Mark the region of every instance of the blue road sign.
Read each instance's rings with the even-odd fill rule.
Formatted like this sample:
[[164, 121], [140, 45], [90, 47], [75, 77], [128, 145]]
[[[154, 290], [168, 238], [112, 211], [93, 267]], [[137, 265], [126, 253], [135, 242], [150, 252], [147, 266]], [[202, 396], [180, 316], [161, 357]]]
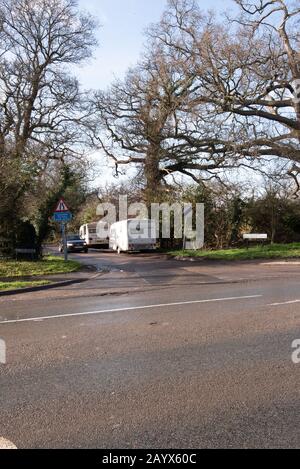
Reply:
[[53, 221], [55, 222], [62, 223], [66, 223], [71, 221], [72, 220], [72, 216], [71, 212], [55, 212], [53, 216]]

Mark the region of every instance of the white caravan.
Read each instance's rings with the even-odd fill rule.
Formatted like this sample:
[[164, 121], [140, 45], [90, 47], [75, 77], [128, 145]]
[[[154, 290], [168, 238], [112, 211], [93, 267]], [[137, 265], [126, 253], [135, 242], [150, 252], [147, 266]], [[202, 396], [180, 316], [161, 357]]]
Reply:
[[84, 240], [89, 247], [96, 247], [109, 248], [109, 227], [107, 223], [102, 223], [103, 231], [107, 233], [107, 237], [101, 236], [100, 235], [101, 222], [95, 223], [86, 224], [80, 227], [79, 233], [80, 237]]
[[156, 227], [155, 221], [147, 219], [141, 220], [132, 219], [128, 220], [124, 220], [116, 223], [111, 226], [109, 240], [109, 247], [118, 253], [125, 252], [147, 250], [155, 250], [157, 246]]

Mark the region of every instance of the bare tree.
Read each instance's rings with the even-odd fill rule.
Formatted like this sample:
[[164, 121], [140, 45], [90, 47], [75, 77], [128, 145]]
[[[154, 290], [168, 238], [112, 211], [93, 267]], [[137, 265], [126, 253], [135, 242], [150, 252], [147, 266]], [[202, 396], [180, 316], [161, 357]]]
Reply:
[[[299, 102], [296, 95], [296, 87], [299, 71], [298, 34], [299, 10], [288, 5], [283, 1], [259, 2], [259, 6], [251, 7], [251, 2], [239, 2], [243, 13], [232, 20], [219, 21], [212, 13], [202, 13], [195, 0], [169, 0], [169, 5], [160, 22], [149, 29], [148, 36], [149, 46], [139, 66], [129, 72], [125, 80], [116, 82], [107, 92], [98, 92], [95, 101], [96, 114], [99, 121], [95, 128], [96, 139], [106, 154], [115, 161], [117, 166], [131, 163], [142, 167], [146, 178], [148, 191], [152, 194], [158, 194], [161, 183], [177, 174], [192, 177], [197, 183], [220, 177], [233, 169], [244, 168], [268, 173], [265, 164], [273, 160], [297, 180], [297, 163], [300, 159], [299, 136]], [[268, 17], [272, 23], [265, 24]]]
[[[81, 156], [83, 151], [84, 133], [81, 124], [85, 118], [83, 102], [85, 97], [80, 89], [78, 81], [72, 76], [71, 67], [81, 63], [89, 57], [96, 42], [94, 36], [95, 22], [89, 15], [78, 12], [77, 3], [72, 0], [0, 0], [0, 17], [1, 21], [0, 40], [0, 162], [1, 168], [11, 168], [15, 177], [8, 173], [0, 177], [0, 191], [12, 196], [8, 202], [12, 232], [22, 204], [22, 197], [33, 182], [36, 175], [53, 159], [63, 160]], [[7, 216], [1, 213], [0, 224], [7, 223]]]
[[[299, 139], [300, 135], [300, 101], [297, 91], [300, 70], [299, 33], [300, 9], [291, 2], [282, 0], [260, 1], [237, 1], [241, 8], [241, 15], [222, 24], [212, 16], [202, 14], [196, 2], [187, 0], [170, 0], [168, 9], [159, 25], [152, 29], [150, 35], [164, 46], [165, 50], [174, 50], [181, 54], [189, 65], [188, 73], [194, 77], [195, 94], [190, 96], [189, 111], [191, 116], [198, 116], [199, 124], [193, 134], [195, 146], [202, 145], [203, 137], [198, 130], [206, 128], [204, 122], [210, 122], [212, 131], [213, 151], [223, 152], [226, 159], [235, 154], [237, 164], [253, 167], [258, 160], [263, 164], [263, 158], [280, 158], [287, 161], [290, 174], [295, 176], [298, 171], [296, 163], [300, 161]], [[183, 138], [190, 141], [189, 132]]]
[[[190, 63], [175, 50], [167, 50], [154, 40], [144, 59], [136, 68], [129, 71], [124, 81], [116, 81], [108, 91], [96, 93], [94, 98], [95, 120], [93, 130], [93, 141], [110, 158], [116, 163], [117, 172], [120, 165], [134, 164], [142, 168], [146, 183], [146, 198], [156, 199], [165, 185], [175, 174], [188, 175], [198, 182], [217, 177], [217, 170], [235, 167], [234, 156], [225, 158], [223, 146], [220, 151], [209, 121], [205, 122], [202, 116], [194, 112], [194, 101], [198, 86], [194, 74], [190, 72]], [[215, 121], [214, 128], [219, 124]]]

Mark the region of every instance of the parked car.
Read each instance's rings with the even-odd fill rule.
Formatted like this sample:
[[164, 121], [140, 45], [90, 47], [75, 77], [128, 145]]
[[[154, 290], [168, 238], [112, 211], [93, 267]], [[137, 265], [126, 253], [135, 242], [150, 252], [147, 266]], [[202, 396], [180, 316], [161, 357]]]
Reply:
[[[72, 234], [67, 236], [67, 248], [68, 252], [81, 252], [88, 253], [88, 248], [87, 243], [78, 235]], [[59, 250], [62, 254], [64, 250], [63, 241], [61, 241], [59, 246]]]

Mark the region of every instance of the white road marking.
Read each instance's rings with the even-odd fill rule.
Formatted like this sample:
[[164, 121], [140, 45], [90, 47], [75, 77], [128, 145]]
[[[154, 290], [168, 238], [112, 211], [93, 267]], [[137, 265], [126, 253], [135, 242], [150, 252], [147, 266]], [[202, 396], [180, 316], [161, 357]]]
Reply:
[[192, 301], [171, 303], [140, 306], [129, 307], [125, 308], [121, 308], [106, 310], [102, 310], [90, 312], [73, 313], [41, 317], [20, 319], [4, 321], [0, 322], [1, 325], [7, 324], [11, 324], [29, 322], [38, 322], [46, 320], [88, 316], [101, 314], [106, 313], [124, 312], [131, 311], [149, 309], [161, 308], [166, 307], [179, 306], [208, 303], [219, 302], [232, 301], [261, 298], [263, 295], [254, 295], [252, 296], [248, 296], [234, 297]]
[[275, 303], [267, 305], [269, 306], [279, 306], [288, 305], [300, 303], [300, 300], [291, 300], [293, 301], [288, 301], [280, 303]]
[[262, 263], [259, 265], [266, 266], [294, 266], [292, 265], [299, 266], [300, 264], [300, 262], [298, 261], [277, 261], [279, 262], [274, 262]]
[[3, 438], [0, 438], [0, 450], [6, 449], [10, 450], [13, 449], [17, 449], [17, 447], [11, 442]]

